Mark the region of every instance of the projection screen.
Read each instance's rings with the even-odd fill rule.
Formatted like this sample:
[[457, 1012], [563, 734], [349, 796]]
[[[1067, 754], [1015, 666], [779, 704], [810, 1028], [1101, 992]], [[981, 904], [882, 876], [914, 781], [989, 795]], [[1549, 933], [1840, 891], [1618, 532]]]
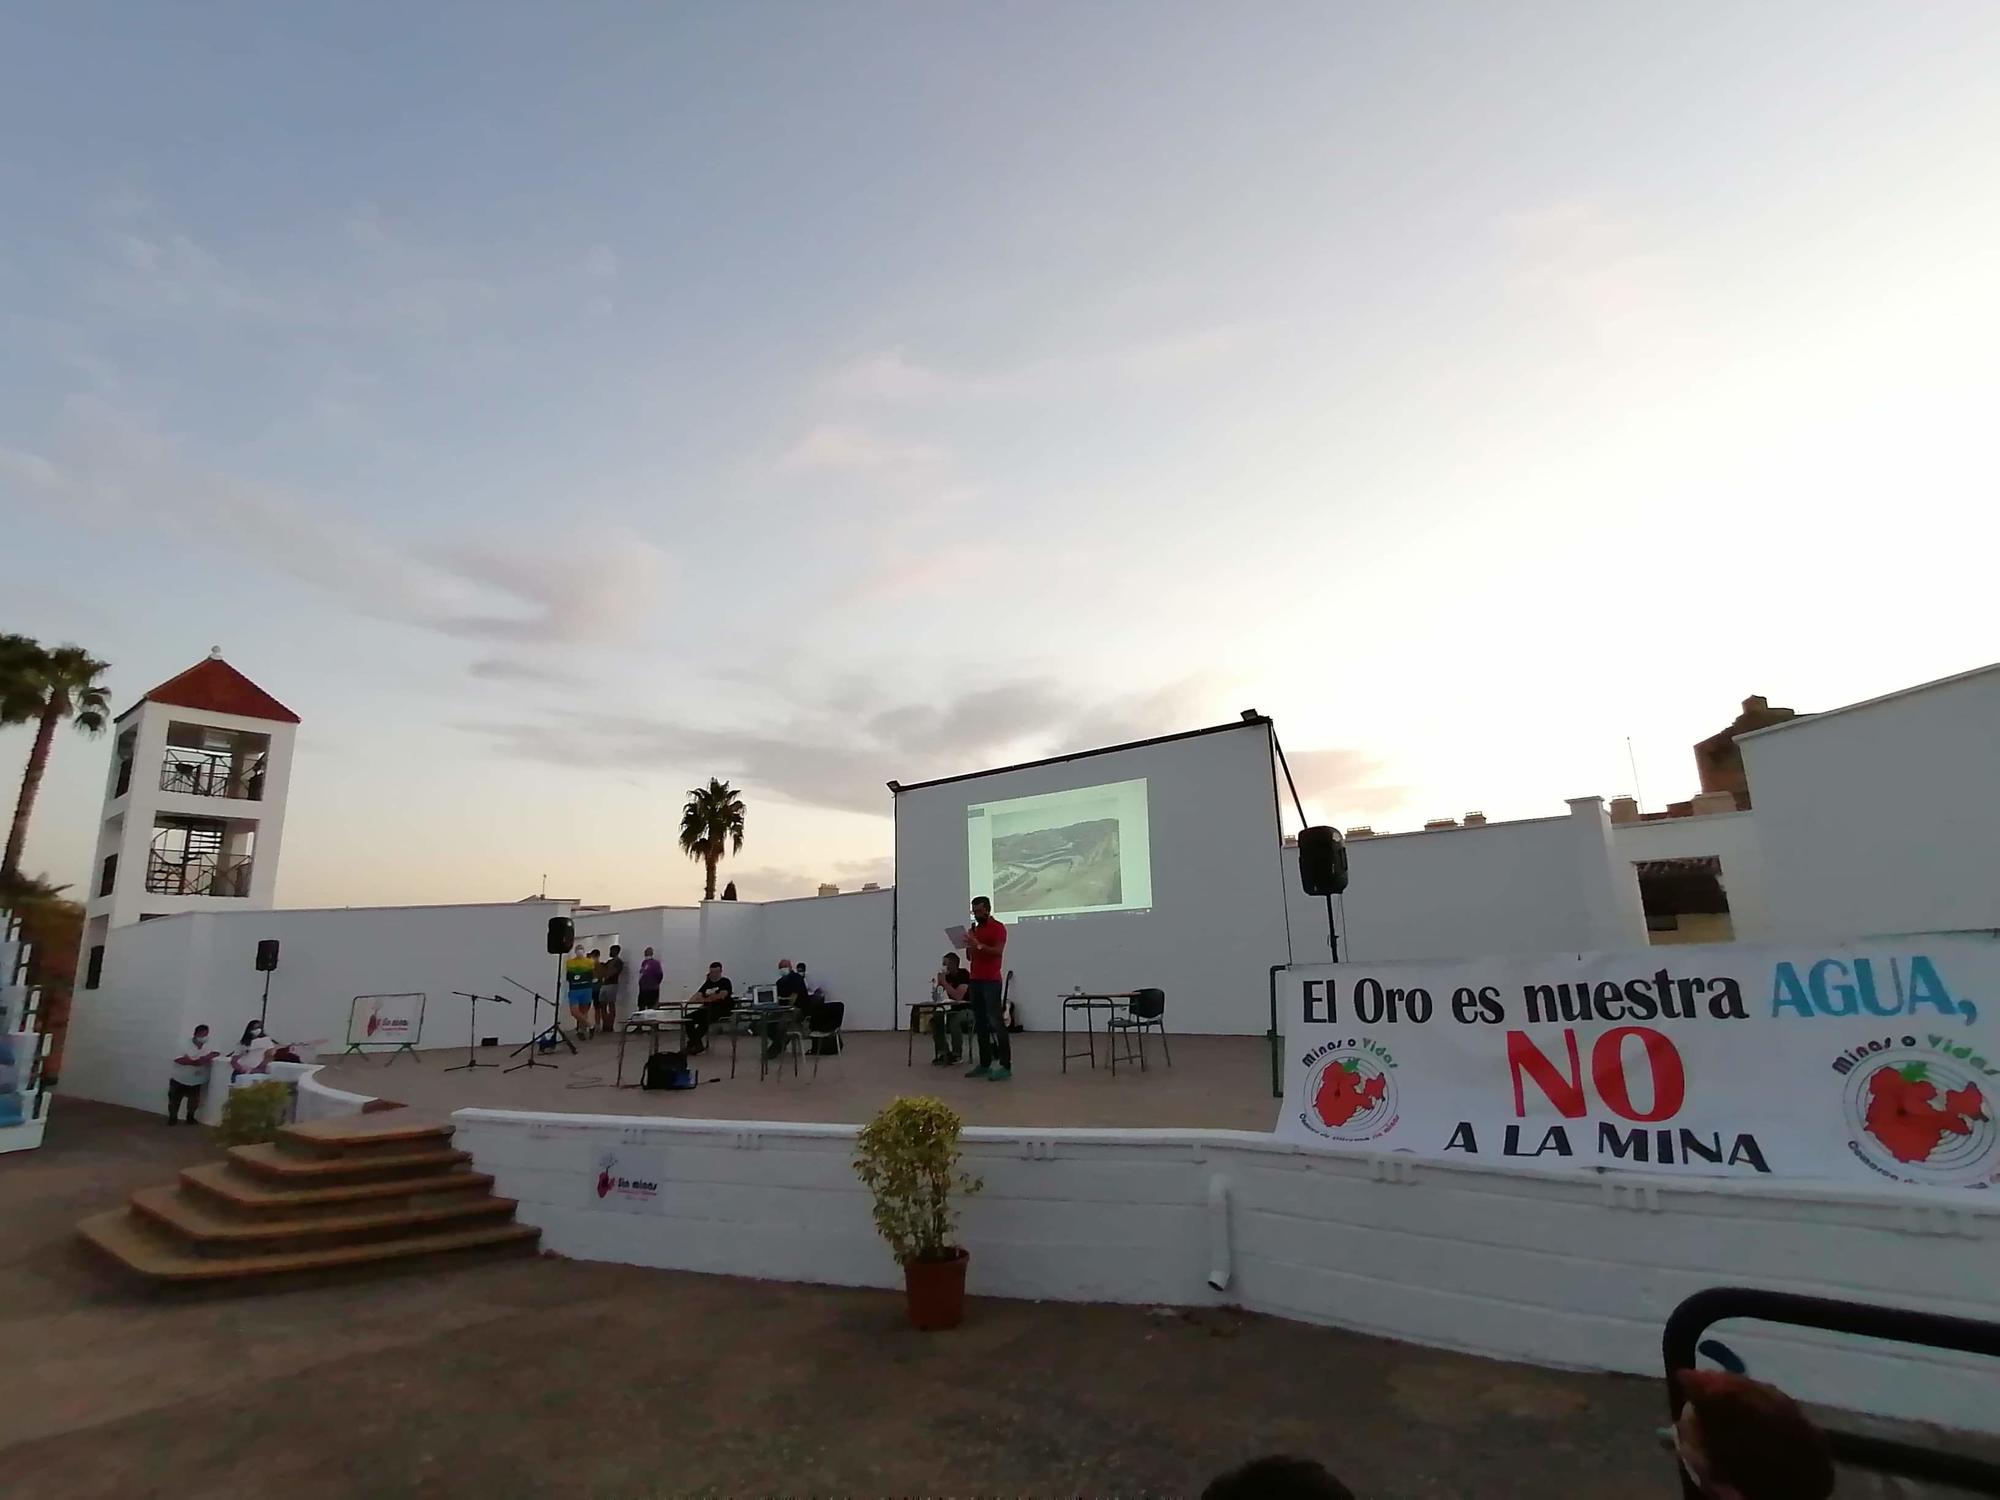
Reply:
[[1007, 961], [1022, 1022], [1033, 1032], [1060, 1029], [1059, 992], [1163, 989], [1170, 1032], [1261, 1033], [1266, 1027], [1269, 967], [1291, 960], [1270, 722], [1258, 719], [1124, 746], [895, 789], [895, 948], [899, 1023], [911, 1002], [926, 999], [952, 924], [964, 923], [971, 897], [989, 894], [1009, 934]]

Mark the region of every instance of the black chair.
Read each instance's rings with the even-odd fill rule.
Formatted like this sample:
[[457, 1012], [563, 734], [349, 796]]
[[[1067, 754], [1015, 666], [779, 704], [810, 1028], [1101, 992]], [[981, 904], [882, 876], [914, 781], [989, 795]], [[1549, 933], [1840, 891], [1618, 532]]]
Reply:
[[820, 1058], [824, 1055], [837, 1055], [844, 1050], [843, 1026], [845, 1009], [844, 1002], [823, 1002], [808, 1014], [804, 1033], [814, 1060], [813, 1076], [817, 1076]]
[[[1115, 1075], [1119, 1059], [1118, 1044], [1122, 1040], [1127, 1048], [1124, 1060], [1131, 1061], [1135, 1056], [1143, 1072], [1147, 1067], [1144, 1049], [1144, 1034], [1148, 1028], [1158, 1028], [1167, 1064], [1171, 1067], [1171, 1056], [1164, 1021], [1165, 995], [1159, 988], [1143, 988], [1133, 992], [1123, 1015], [1113, 1014], [1106, 1021], [1108, 1050], [1111, 1055], [1111, 1069]], [[1131, 1050], [1136, 1037], [1136, 1054]]]

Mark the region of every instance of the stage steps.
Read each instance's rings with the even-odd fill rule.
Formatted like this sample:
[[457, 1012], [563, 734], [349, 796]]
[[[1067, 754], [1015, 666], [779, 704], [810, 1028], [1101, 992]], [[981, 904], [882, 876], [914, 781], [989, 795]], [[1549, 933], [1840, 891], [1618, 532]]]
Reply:
[[273, 1278], [363, 1266], [464, 1259], [467, 1252], [531, 1253], [541, 1231], [515, 1221], [516, 1202], [492, 1194], [493, 1177], [470, 1169], [468, 1154], [451, 1148], [452, 1125], [406, 1109], [285, 1126], [272, 1144], [231, 1148], [225, 1160], [184, 1169], [177, 1184], [134, 1192], [127, 1206], [81, 1222], [80, 1236], [129, 1271], [155, 1284], [264, 1284]]

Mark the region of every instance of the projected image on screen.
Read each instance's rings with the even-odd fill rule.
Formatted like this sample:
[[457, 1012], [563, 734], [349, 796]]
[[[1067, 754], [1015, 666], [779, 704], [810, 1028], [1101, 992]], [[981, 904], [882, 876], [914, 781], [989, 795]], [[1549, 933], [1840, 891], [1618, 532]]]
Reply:
[[968, 872], [971, 895], [991, 894], [996, 915], [1053, 916], [1151, 908], [1150, 835], [1144, 779], [968, 806]]

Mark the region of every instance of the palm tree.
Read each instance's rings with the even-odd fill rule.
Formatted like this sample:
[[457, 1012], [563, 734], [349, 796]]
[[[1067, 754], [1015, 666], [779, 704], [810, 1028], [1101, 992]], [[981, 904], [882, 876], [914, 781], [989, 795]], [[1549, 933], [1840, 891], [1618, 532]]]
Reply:
[[36, 722], [36, 734], [23, 775], [3, 858], [0, 858], [0, 878], [10, 880], [18, 875], [29, 821], [48, 763], [57, 726], [66, 718], [87, 735], [100, 734], [110, 723], [108, 695], [98, 679], [109, 667], [72, 644], [44, 650], [22, 636], [0, 637], [0, 723]]
[[739, 793], [725, 781], [712, 778], [706, 787], [691, 789], [682, 814], [679, 846], [690, 858], [705, 866], [704, 900], [714, 900], [716, 895], [716, 870], [728, 844], [728, 853], [740, 853], [744, 841], [745, 809]]

